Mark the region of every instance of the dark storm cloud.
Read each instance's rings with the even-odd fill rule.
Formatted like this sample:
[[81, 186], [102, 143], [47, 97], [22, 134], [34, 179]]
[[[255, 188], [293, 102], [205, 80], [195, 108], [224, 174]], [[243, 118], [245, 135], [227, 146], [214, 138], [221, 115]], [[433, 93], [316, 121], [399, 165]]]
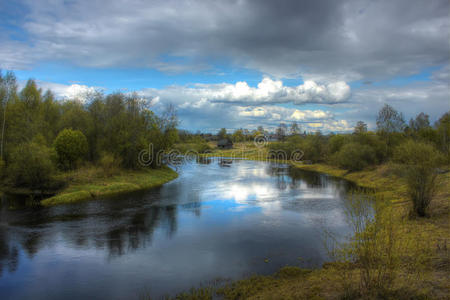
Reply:
[[[30, 12], [22, 22], [30, 41], [20, 43], [2, 38], [0, 49], [2, 56], [0, 63], [4, 66], [15, 68], [45, 60], [60, 59], [84, 66], [99, 67], [126, 66], [151, 67], [174, 72], [192, 69], [201, 71], [213, 67], [209, 64], [216, 59], [228, 61], [236, 65], [258, 70], [273, 76], [288, 77], [300, 77], [321, 81], [366, 79], [373, 80], [417, 72], [426, 67], [447, 63], [449, 59], [449, 4], [448, 0], [434, 1], [336, 1], [332, 0], [310, 1], [244, 1], [101, 1], [97, 0], [81, 1], [24, 1]], [[170, 57], [187, 58], [187, 63], [180, 64]]]

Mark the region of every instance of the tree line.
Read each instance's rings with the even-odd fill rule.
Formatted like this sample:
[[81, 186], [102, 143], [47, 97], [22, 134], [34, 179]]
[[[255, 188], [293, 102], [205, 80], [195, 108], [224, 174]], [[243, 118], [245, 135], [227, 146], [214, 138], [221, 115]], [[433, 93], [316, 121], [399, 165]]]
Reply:
[[[85, 96], [87, 101], [72, 100], [57, 100], [50, 90], [44, 91], [38, 87], [35, 81], [30, 79], [20, 91], [15, 76], [12, 72], [0, 73], [0, 124], [1, 128], [0, 147], [0, 174], [3, 185], [36, 189], [55, 189], [61, 184], [52, 179], [56, 173], [76, 169], [87, 164], [98, 165], [112, 165], [126, 169], [138, 169], [142, 167], [137, 160], [140, 151], [149, 147], [149, 143], [153, 143], [154, 155], [159, 151], [168, 149], [177, 139], [177, 119], [173, 107], [168, 107], [165, 113], [159, 116], [150, 110], [148, 102], [135, 94], [114, 93], [106, 95], [98, 91]], [[151, 167], [156, 167], [156, 159], [152, 159]]]
[[342, 168], [351, 171], [357, 171], [387, 163], [393, 165], [397, 174], [404, 178], [408, 188], [408, 193], [413, 203], [413, 210], [420, 216], [426, 215], [427, 208], [438, 186], [437, 178], [440, 168], [448, 168], [450, 161], [450, 112], [444, 113], [435, 124], [431, 125], [428, 115], [422, 112], [415, 117], [406, 122], [402, 114], [386, 103], [378, 114], [376, 121], [377, 127], [375, 131], [368, 131], [365, 122], [358, 121], [352, 134], [333, 134], [323, 135], [320, 131], [304, 135], [294, 135], [287, 137], [283, 142], [269, 143], [269, 158], [290, 159], [296, 151], [300, 150], [303, 155], [301, 159], [307, 163], [324, 163]]

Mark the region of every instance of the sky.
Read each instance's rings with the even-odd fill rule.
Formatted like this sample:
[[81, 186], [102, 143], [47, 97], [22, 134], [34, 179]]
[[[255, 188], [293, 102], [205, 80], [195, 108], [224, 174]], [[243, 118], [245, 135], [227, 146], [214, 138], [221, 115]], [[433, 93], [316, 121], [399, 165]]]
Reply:
[[150, 101], [153, 110], [160, 112], [170, 104], [175, 106], [180, 122], [180, 128], [192, 131], [214, 132], [223, 127], [231, 131], [240, 128], [254, 129], [260, 125], [267, 129], [273, 129], [282, 122], [289, 124], [295, 121], [305, 131], [350, 132], [360, 119], [374, 129], [377, 112], [386, 103], [403, 113], [407, 120], [421, 112], [428, 113], [433, 122], [450, 109], [450, 0], [339, 0], [302, 1], [298, 0], [224, 0], [184, 1], [162, 0], [0, 0], [0, 69], [14, 71], [22, 86], [31, 77], [44, 89], [51, 89], [61, 100], [75, 98], [82, 100], [86, 92], [100, 90], [104, 92], [136, 92]]

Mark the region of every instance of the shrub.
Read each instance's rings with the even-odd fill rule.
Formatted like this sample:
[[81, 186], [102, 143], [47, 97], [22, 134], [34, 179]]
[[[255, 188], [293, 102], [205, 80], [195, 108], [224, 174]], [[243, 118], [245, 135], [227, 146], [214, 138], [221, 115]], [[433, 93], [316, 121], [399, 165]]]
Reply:
[[54, 145], [56, 151], [58, 156], [58, 160], [59, 166], [63, 169], [74, 169], [77, 165], [78, 161], [86, 155], [88, 151], [88, 145], [87, 140], [85, 136], [81, 131], [77, 130], [67, 129], [63, 129], [58, 135], [55, 140]]
[[367, 145], [363, 145], [359, 143], [352, 142], [344, 145], [341, 148], [333, 157], [334, 163], [340, 167], [347, 169], [351, 171], [356, 171], [361, 170], [370, 165], [376, 163], [376, 155], [375, 150], [371, 147]]
[[339, 151], [344, 144], [348, 143], [349, 138], [345, 135], [341, 135], [340, 134], [336, 135], [333, 135], [328, 141], [327, 148], [327, 152], [329, 155], [333, 155], [335, 153]]
[[299, 149], [299, 144], [298, 144], [294, 142], [289, 141], [285, 142], [278, 142], [270, 143], [268, 146], [268, 157], [272, 159], [283, 160], [289, 160], [291, 157], [293, 152]]
[[406, 179], [409, 196], [413, 203], [413, 211], [419, 216], [425, 216], [427, 212], [427, 209], [437, 188], [437, 174], [435, 170], [444, 160], [442, 156], [437, 149], [430, 144], [412, 141], [411, 140], [402, 144], [395, 149], [394, 156], [394, 161], [399, 164], [397, 168], [402, 176]]
[[43, 190], [51, 187], [53, 183], [51, 176], [54, 171], [54, 166], [51, 159], [52, 155], [51, 150], [47, 147], [34, 143], [26, 143], [18, 146], [12, 151], [9, 164], [7, 169], [8, 179], [14, 187], [24, 187], [34, 189], [39, 189]]
[[173, 149], [171, 150], [175, 150], [178, 151], [182, 154], [190, 153], [192, 152], [199, 153], [199, 154], [211, 152], [212, 149], [207, 142], [203, 141], [193, 141], [190, 143], [182, 143], [176, 144], [172, 147]]
[[102, 168], [103, 172], [106, 177], [110, 177], [118, 172], [119, 169], [121, 164], [120, 160], [115, 157], [112, 154], [108, 153], [103, 153], [103, 154], [100, 159], [99, 163], [101, 168]]
[[381, 163], [387, 159], [387, 151], [386, 153], [387, 146], [386, 142], [380, 138], [380, 136], [375, 134], [371, 132], [365, 132], [367, 133], [362, 133], [354, 135], [353, 137], [353, 141], [370, 147], [375, 151], [376, 157], [376, 163]]
[[[375, 299], [377, 294], [381, 291], [390, 290], [396, 277], [402, 251], [404, 246], [400, 241], [398, 228], [394, 225], [393, 210], [388, 201], [381, 197], [368, 193], [349, 193], [345, 203], [345, 214], [354, 234], [350, 240], [339, 243], [333, 233], [327, 233], [326, 245], [330, 256], [337, 262], [332, 265], [340, 274], [345, 296], [360, 296], [352, 299]], [[354, 285], [355, 279], [359, 279], [359, 286], [355, 289]]]

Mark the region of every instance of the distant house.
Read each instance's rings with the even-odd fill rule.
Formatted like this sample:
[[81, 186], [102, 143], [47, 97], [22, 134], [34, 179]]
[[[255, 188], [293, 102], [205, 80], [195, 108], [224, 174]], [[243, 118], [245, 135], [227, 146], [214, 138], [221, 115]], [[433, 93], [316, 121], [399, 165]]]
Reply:
[[217, 146], [218, 148], [223, 149], [232, 149], [233, 147], [233, 142], [229, 139], [222, 139], [218, 141]]

